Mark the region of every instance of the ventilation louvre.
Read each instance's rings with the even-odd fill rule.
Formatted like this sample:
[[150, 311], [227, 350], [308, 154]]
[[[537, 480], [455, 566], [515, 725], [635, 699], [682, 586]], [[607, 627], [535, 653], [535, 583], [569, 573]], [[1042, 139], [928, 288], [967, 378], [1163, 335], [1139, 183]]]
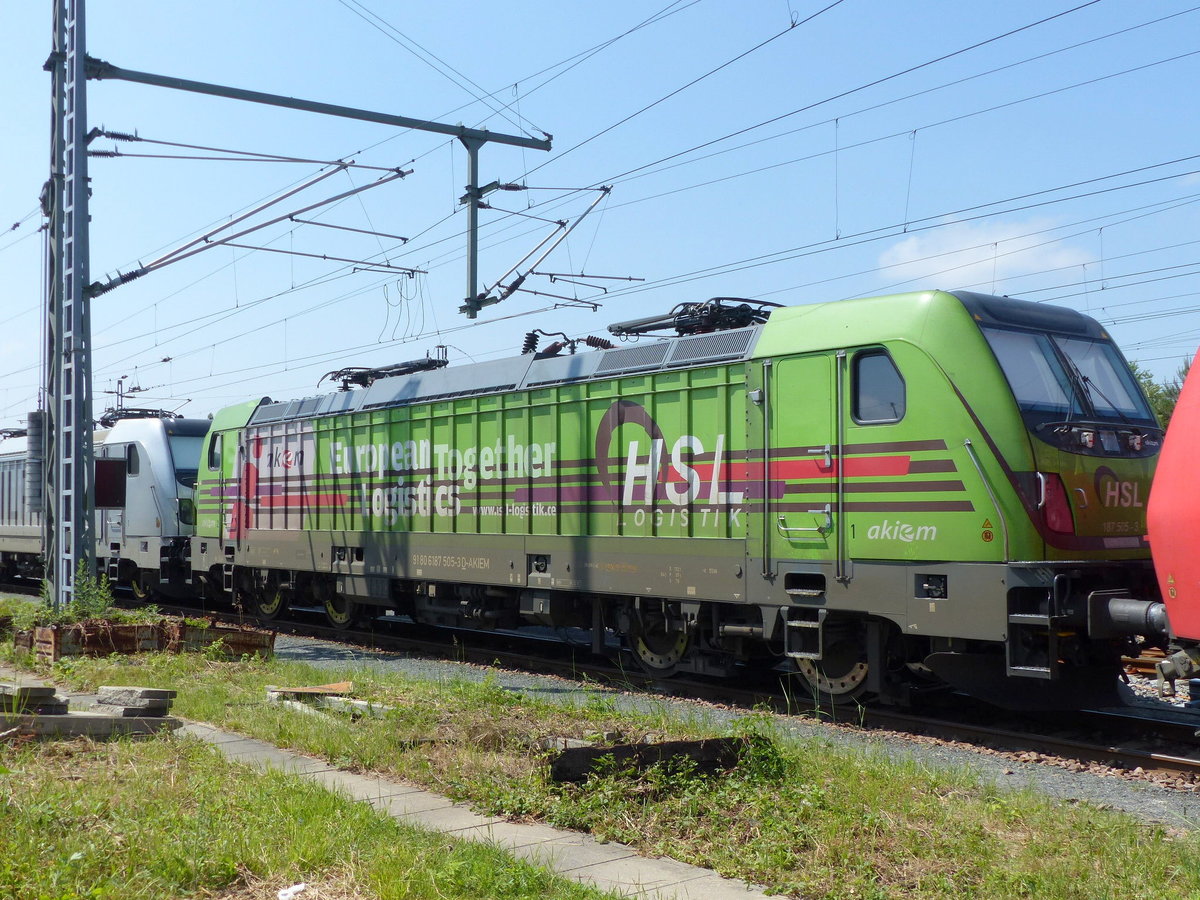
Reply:
[[678, 338], [671, 345], [671, 354], [665, 365], [671, 367], [709, 361], [742, 357], [748, 349], [757, 329], [739, 329]]
[[672, 345], [668, 340], [654, 343], [605, 351], [603, 359], [596, 370], [596, 376], [657, 368], [663, 364]]

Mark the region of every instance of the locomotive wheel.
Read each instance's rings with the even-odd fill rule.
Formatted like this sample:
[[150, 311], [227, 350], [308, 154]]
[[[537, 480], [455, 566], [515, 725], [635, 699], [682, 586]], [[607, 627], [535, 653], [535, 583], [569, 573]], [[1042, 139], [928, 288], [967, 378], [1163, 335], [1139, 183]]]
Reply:
[[290, 605], [292, 594], [291, 586], [279, 585], [269, 585], [260, 593], [256, 593], [253, 605], [253, 612], [260, 620], [271, 621], [279, 617]]
[[359, 604], [340, 593], [330, 592], [325, 595], [324, 606], [327, 619], [333, 628], [339, 630], [345, 630], [351, 628], [359, 618], [361, 610]]
[[833, 705], [856, 699], [865, 694], [868, 674], [867, 651], [864, 642], [847, 633], [825, 651], [821, 660], [796, 659], [798, 672], [812, 695], [819, 703]]
[[129, 580], [129, 585], [132, 595], [139, 601], [145, 601], [151, 598], [155, 592], [154, 587], [149, 584], [146, 575], [142, 570], [138, 569], [134, 573]]
[[654, 609], [643, 608], [635, 619], [634, 629], [629, 636], [629, 645], [640, 666], [651, 675], [658, 677], [668, 677], [676, 673], [682, 660], [686, 657], [691, 642], [686, 628], [668, 618], [661, 607]]

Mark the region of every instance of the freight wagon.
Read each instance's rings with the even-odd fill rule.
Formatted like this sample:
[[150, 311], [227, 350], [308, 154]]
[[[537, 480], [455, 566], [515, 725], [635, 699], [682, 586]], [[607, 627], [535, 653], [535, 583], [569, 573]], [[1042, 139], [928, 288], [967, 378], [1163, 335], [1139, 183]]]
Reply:
[[195, 491], [196, 523], [189, 559], [193, 583], [214, 597], [232, 597], [268, 619], [293, 606], [321, 605], [339, 627], [387, 608], [422, 622], [491, 628], [531, 623], [591, 628], [596, 650], [615, 631], [645, 669], [663, 676], [682, 671], [728, 676], [749, 667], [786, 662], [824, 699], [845, 700], [866, 694], [901, 703], [926, 686], [948, 684], [1006, 705], [1070, 706], [1115, 690], [1118, 655], [1136, 635], [1163, 645], [1170, 638], [1145, 539], [1145, 504], [1162, 433], [1125, 361], [1098, 322], [1073, 310], [973, 293], [936, 291], [769, 310], [765, 304], [722, 298], [679, 306], [667, 316], [612, 327], [625, 345], [576, 353], [541, 353], [455, 367], [412, 366], [409, 374], [359, 373], [362, 387], [293, 401], [245, 403], [217, 412], [203, 445]]

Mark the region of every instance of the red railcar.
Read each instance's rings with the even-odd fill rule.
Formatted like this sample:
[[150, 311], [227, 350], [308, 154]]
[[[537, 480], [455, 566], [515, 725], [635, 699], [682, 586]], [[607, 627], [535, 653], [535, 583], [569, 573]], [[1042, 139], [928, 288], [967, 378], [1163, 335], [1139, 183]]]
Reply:
[[1170, 622], [1175, 653], [1159, 667], [1166, 679], [1194, 676], [1200, 669], [1200, 357], [1198, 353], [1183, 386], [1166, 435], [1149, 499], [1147, 525], [1157, 575]]

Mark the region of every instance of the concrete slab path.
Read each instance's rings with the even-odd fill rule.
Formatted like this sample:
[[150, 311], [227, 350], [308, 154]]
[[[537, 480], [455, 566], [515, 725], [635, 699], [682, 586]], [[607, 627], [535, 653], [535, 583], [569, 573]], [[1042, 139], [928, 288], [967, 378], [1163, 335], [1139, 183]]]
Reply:
[[322, 761], [202, 724], [188, 723], [175, 732], [212, 744], [228, 758], [264, 770], [273, 769], [314, 781], [409, 824], [466, 840], [495, 844], [522, 859], [568, 878], [619, 894], [656, 900], [745, 900], [769, 896], [761, 890], [701, 868], [666, 858], [641, 857], [634, 849], [618, 843], [601, 843], [588, 835], [537, 824], [512, 823], [498, 817], [481, 815], [443, 796], [402, 782], [339, 770]]
[[[521, 824], [475, 813], [469, 807], [413, 785], [370, 775], [361, 775], [336, 768], [326, 762], [201, 723], [186, 723], [174, 733], [210, 743], [229, 759], [263, 770], [275, 770], [313, 781], [408, 824], [465, 840], [493, 844], [520, 858], [570, 879], [618, 894], [654, 900], [752, 900], [769, 896], [762, 890], [704, 869], [667, 858], [646, 858], [632, 848], [618, 843], [601, 843], [588, 835], [537, 824]], [[0, 665], [0, 681], [17, 680], [19, 674]]]

